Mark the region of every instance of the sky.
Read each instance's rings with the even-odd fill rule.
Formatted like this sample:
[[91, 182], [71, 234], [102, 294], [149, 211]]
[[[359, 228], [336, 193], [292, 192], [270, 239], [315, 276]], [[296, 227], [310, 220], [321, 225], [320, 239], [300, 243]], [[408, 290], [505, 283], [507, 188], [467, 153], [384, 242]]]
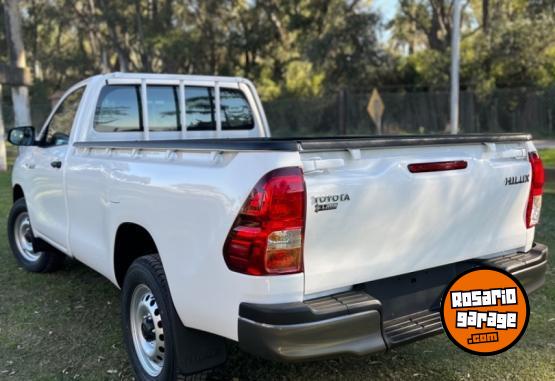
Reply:
[[[382, 15], [382, 21], [386, 24], [391, 20], [392, 20], [395, 14], [397, 7], [397, 0], [374, 0], [371, 4], [372, 9], [373, 9], [377, 12]], [[388, 40], [390, 36], [390, 31], [385, 31], [379, 32], [379, 41], [384, 42]]]
[[372, 8], [376, 10], [382, 14], [384, 22], [388, 22], [394, 17], [397, 5], [397, 0], [374, 0], [372, 3]]

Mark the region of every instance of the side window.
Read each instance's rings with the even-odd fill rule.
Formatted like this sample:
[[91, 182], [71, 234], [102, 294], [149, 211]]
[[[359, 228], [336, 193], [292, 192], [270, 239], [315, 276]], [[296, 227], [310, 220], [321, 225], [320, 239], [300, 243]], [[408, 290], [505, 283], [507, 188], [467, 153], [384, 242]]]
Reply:
[[222, 130], [242, 130], [254, 128], [253, 116], [247, 100], [246, 99], [242, 91], [234, 89], [230, 89], [220, 88], [220, 104], [221, 110]]
[[154, 132], [161, 131], [177, 131], [180, 129], [178, 100], [177, 87], [173, 86], [147, 86], [148, 118], [148, 122], [149, 130]]
[[44, 142], [46, 146], [68, 144], [69, 139], [74, 119], [85, 87], [81, 87], [76, 90], [67, 97], [59, 106], [56, 110], [47, 128]]
[[196, 131], [200, 131], [215, 130], [214, 100], [212, 94], [212, 90], [206, 87], [187, 86], [185, 90], [186, 108], [186, 122], [187, 130]]
[[101, 91], [96, 108], [94, 120], [94, 130], [101, 132], [135, 132], [143, 130], [141, 121], [140, 98], [140, 90], [139, 86], [131, 85], [107, 85]]

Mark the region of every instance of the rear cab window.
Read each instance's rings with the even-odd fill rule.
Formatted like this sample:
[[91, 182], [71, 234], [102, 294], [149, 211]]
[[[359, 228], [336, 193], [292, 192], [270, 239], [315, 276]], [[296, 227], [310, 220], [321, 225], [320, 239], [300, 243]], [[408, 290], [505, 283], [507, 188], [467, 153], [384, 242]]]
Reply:
[[160, 86], [152, 85], [147, 87], [148, 123], [149, 129], [151, 132], [162, 131], [177, 131], [181, 130], [180, 122], [178, 94], [178, 88], [175, 86]]
[[253, 115], [248, 102], [241, 90], [235, 89], [222, 88], [220, 91], [220, 104], [221, 108], [222, 130], [249, 130], [254, 128], [254, 122]]
[[[107, 85], [102, 88], [95, 111], [94, 124], [94, 130], [98, 132], [140, 132], [145, 130], [142, 121], [142, 105], [140, 85]], [[148, 128], [150, 133], [182, 131], [179, 103], [179, 87], [171, 85], [147, 85], [147, 104]], [[216, 131], [216, 104], [214, 87], [202, 86], [185, 86], [185, 122], [187, 131]], [[220, 87], [220, 113], [222, 129], [226, 131], [239, 130], [252, 130], [255, 126], [253, 113], [248, 101], [240, 89]]]

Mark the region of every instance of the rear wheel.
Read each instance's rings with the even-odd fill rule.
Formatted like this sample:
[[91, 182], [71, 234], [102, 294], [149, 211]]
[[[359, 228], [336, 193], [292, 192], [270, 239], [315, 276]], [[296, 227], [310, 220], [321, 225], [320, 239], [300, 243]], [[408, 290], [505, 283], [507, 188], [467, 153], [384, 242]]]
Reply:
[[51, 272], [60, 269], [66, 256], [60, 252], [48, 251], [35, 252], [33, 245], [34, 237], [25, 199], [21, 198], [16, 201], [13, 205], [8, 218], [8, 238], [12, 252], [18, 263], [26, 270], [30, 272]]
[[158, 305], [151, 289], [146, 284], [142, 283], [136, 286], [131, 297], [130, 306], [130, 330], [134, 348], [137, 358], [143, 370], [151, 377], [155, 377], [161, 374], [165, 358], [165, 344], [164, 329]]
[[206, 373], [186, 377], [179, 376], [176, 361], [177, 354], [172, 329], [179, 318], [175, 310], [168, 287], [164, 271], [158, 255], [148, 255], [136, 259], [127, 271], [122, 289], [122, 322], [126, 345], [131, 364], [137, 379], [142, 381], [181, 380], [205, 380]]

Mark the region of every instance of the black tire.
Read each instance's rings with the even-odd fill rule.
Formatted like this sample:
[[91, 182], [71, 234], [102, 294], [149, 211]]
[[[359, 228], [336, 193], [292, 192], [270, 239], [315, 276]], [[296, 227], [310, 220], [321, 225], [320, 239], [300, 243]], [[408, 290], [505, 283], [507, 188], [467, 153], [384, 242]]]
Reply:
[[[63, 253], [55, 251], [43, 251], [35, 254], [37, 259], [32, 260], [28, 259], [29, 255], [25, 255], [18, 245], [16, 237], [16, 224], [18, 221], [18, 217], [28, 213], [26, 204], [24, 198], [19, 198], [13, 205], [10, 212], [7, 225], [7, 235], [12, 252], [19, 265], [25, 269], [26, 271], [38, 273], [46, 273], [56, 271], [62, 266], [66, 256]], [[29, 232], [32, 238], [32, 231]]]
[[[132, 264], [126, 274], [122, 290], [122, 322], [125, 342], [130, 361], [137, 380], [142, 381], [182, 380], [193, 381], [201, 381], [206, 379], [205, 373], [185, 377], [179, 374], [176, 363], [176, 353], [172, 328], [179, 318], [173, 304], [160, 258], [155, 254], [139, 257]], [[160, 315], [163, 329], [163, 337], [164, 351], [163, 363], [159, 375], [153, 376], [148, 373], [141, 363], [134, 343], [131, 324], [131, 305], [134, 291], [143, 285], [146, 285], [154, 297], [156, 305]]]

